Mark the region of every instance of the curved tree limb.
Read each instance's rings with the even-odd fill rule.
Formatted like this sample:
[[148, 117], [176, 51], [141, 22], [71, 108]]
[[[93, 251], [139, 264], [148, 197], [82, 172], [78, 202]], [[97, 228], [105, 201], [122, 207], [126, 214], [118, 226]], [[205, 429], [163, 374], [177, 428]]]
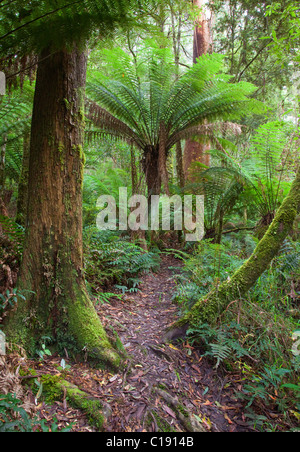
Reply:
[[267, 232], [257, 246], [251, 257], [236, 271], [230, 280], [213, 289], [207, 296], [199, 300], [187, 314], [173, 325], [165, 335], [165, 340], [168, 341], [185, 335], [189, 327], [199, 325], [199, 323], [206, 323], [213, 324], [218, 316], [222, 313], [231, 302], [244, 296], [251, 288], [264, 271], [267, 270], [273, 260], [279, 252], [284, 241], [292, 229], [295, 219], [300, 210], [300, 167], [297, 174], [290, 191], [277, 212], [274, 219]]

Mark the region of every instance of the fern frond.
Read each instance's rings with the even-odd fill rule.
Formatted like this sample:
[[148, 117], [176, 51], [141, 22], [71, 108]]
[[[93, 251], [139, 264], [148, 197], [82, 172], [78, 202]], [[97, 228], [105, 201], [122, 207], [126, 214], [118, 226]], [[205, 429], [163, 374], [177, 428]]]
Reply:
[[120, 68], [115, 72], [116, 80], [94, 80], [87, 84], [87, 95], [101, 107], [101, 114], [93, 120], [93, 115], [88, 115], [91, 120], [102, 129], [100, 133], [105, 133], [105, 127], [108, 134], [119, 136], [123, 134], [125, 139], [131, 138], [140, 149], [159, 148], [162, 126], [165, 130], [164, 139], [165, 155], [177, 142], [196, 135], [217, 135], [217, 132], [222, 133], [240, 134], [240, 126], [224, 119], [236, 118], [248, 111], [251, 105], [256, 107], [259, 112], [263, 104], [250, 100], [248, 96], [256, 89], [253, 85], [242, 83], [238, 84], [228, 83], [229, 79], [225, 74], [219, 74], [222, 66], [222, 58], [217, 55], [209, 55], [200, 60], [196, 65], [178, 78], [175, 66], [166, 59], [156, 60], [153, 56], [139, 65], [139, 69], [134, 71], [128, 60], [128, 56], [124, 57], [128, 66]]

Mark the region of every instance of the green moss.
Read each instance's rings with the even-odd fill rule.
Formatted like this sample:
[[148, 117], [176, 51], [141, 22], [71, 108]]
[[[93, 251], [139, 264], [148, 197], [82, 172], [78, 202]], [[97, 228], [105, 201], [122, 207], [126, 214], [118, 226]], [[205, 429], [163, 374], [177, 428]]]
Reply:
[[167, 422], [161, 417], [159, 415], [156, 411], [152, 411], [152, 415], [148, 414], [147, 423], [148, 423], [150, 427], [153, 421], [153, 420], [152, 416], [153, 416], [155, 418], [158, 428], [159, 432], [163, 432], [167, 433], [172, 432], [176, 432], [176, 429], [171, 427], [168, 422]]
[[188, 418], [189, 416], [189, 414], [184, 407], [180, 404], [179, 403], [177, 407], [176, 407], [179, 413], [180, 412], [184, 417]]
[[98, 430], [102, 430], [106, 419], [102, 413], [102, 404], [97, 400], [91, 399], [89, 395], [82, 391], [76, 386], [63, 379], [60, 375], [53, 376], [47, 375], [41, 378], [41, 382], [43, 385], [43, 394], [46, 395], [46, 401], [49, 403], [60, 400], [65, 396], [68, 402], [75, 408], [82, 410], [86, 415], [92, 425], [95, 425]]
[[63, 101], [65, 106], [68, 112], [69, 111], [72, 109], [73, 103], [68, 101], [68, 99], [64, 98]]
[[42, 393], [44, 397], [46, 402], [51, 404], [52, 403], [61, 399], [63, 395], [63, 390], [61, 386], [62, 378], [60, 375], [44, 375], [46, 376], [42, 376], [40, 380], [43, 386], [43, 393]]
[[98, 430], [102, 430], [105, 422], [105, 418], [102, 412], [102, 405], [98, 400], [90, 399], [90, 397], [76, 386], [73, 385], [65, 381], [61, 383], [62, 388], [66, 391], [67, 398], [73, 407], [80, 409], [86, 414], [91, 424], [95, 425]]
[[67, 329], [69, 335], [72, 341], [77, 343], [79, 348], [84, 351], [89, 357], [98, 361], [101, 367], [108, 365], [114, 368], [118, 368], [121, 363], [121, 358], [112, 346], [109, 341], [92, 303], [87, 294], [85, 288], [78, 285], [73, 285], [70, 292], [74, 295], [65, 299], [65, 304], [66, 318], [68, 322]]
[[79, 121], [84, 123], [85, 121], [85, 115], [83, 107], [82, 109], [81, 107], [78, 114], [79, 120]]

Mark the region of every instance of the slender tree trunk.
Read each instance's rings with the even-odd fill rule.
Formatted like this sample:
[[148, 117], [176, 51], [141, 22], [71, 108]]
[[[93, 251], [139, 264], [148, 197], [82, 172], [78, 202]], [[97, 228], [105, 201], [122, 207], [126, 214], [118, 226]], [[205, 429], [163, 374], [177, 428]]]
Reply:
[[[130, 152], [131, 156], [131, 168], [132, 190], [132, 196], [140, 194], [138, 192], [138, 178], [136, 160], [135, 154], [135, 150], [133, 144], [131, 144]], [[147, 248], [146, 234], [144, 230], [140, 230], [136, 231], [131, 231], [131, 239], [135, 242], [137, 242], [140, 247], [146, 251], [147, 251], [148, 247]]]
[[274, 219], [267, 232], [257, 246], [253, 254], [238, 271], [236, 271], [230, 280], [225, 282], [213, 290], [204, 298], [203, 298], [194, 305], [190, 312], [172, 326], [170, 330], [166, 335], [166, 340], [170, 340], [174, 338], [185, 334], [189, 326], [195, 326], [201, 323], [214, 323], [218, 317], [227, 307], [230, 303], [243, 297], [253, 286], [265, 270], [267, 270], [274, 258], [279, 252], [285, 239], [291, 231], [297, 215], [300, 211], [300, 168], [289, 194], [276, 214]]
[[[210, 146], [190, 139], [186, 143], [184, 151], [184, 171], [186, 180], [193, 180], [192, 174], [190, 172], [190, 168], [193, 162], [199, 162], [209, 167], [210, 165], [210, 156], [207, 152], [210, 148]], [[202, 11], [195, 25], [193, 44], [193, 63], [195, 64], [200, 56], [209, 53], [211, 46], [211, 40], [208, 20], [206, 19], [204, 11]], [[193, 2], [197, 7], [202, 8], [204, 7], [204, 0], [193, 0]]]
[[75, 47], [72, 51], [60, 51], [54, 54], [44, 51], [38, 67], [32, 121], [29, 169], [28, 206], [27, 231], [18, 287], [26, 297], [26, 303], [20, 300], [16, 309], [10, 317], [6, 329], [10, 341], [23, 345], [32, 352], [43, 336], [49, 336], [62, 349], [84, 351], [92, 358], [115, 367], [119, 364], [119, 357], [109, 342], [86, 290], [83, 267], [82, 220], [82, 192], [84, 157], [83, 150], [84, 124], [84, 97], [87, 55]]
[[176, 145], [176, 168], [177, 176], [180, 188], [183, 189], [185, 184], [185, 180], [183, 166], [183, 162], [182, 147], [181, 142], [177, 142]]

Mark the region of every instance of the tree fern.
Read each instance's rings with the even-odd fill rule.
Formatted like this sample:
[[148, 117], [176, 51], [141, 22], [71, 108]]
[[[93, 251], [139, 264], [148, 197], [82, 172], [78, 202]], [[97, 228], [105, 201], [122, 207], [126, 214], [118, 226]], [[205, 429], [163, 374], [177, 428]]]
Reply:
[[230, 213], [240, 197], [246, 185], [246, 180], [243, 176], [240, 171], [234, 168], [218, 167], [214, 167], [204, 170], [201, 164], [194, 163], [194, 173], [195, 182], [186, 186], [185, 190], [204, 195], [205, 199], [205, 211], [204, 224], [207, 238], [212, 238], [220, 242], [221, 239], [220, 234], [222, 234], [224, 221], [229, 219]]
[[[237, 84], [228, 83], [230, 78], [221, 72], [223, 58], [218, 55], [213, 55], [202, 57], [194, 67], [178, 77], [177, 68], [169, 62], [168, 55], [160, 51], [160, 59], [157, 59], [157, 49], [155, 49], [146, 61], [142, 61], [134, 67], [127, 54], [121, 53], [117, 67], [113, 74], [116, 79], [104, 78], [100, 75], [92, 80], [87, 85], [87, 94], [94, 102], [87, 102], [88, 118], [99, 130], [103, 134], [113, 135], [131, 142], [144, 153], [144, 168], [148, 182], [149, 193], [152, 189], [149, 174], [156, 160], [157, 179], [161, 174], [167, 192], [169, 183], [166, 179], [166, 159], [172, 147], [179, 141], [198, 135], [214, 135], [214, 127], [210, 122], [215, 122], [220, 119], [228, 121], [232, 119], [236, 119], [253, 108], [261, 108], [261, 105], [252, 101], [248, 97], [256, 89], [252, 85], [243, 83]], [[155, 174], [151, 174], [152, 180]]]
[[[214, 167], [210, 168], [211, 178], [206, 184], [206, 193], [220, 188], [221, 200], [227, 211], [226, 205], [230, 198], [226, 194], [232, 193], [234, 202], [234, 185], [228, 185], [229, 191], [222, 189], [220, 185], [220, 171], [231, 175], [240, 186], [236, 185], [238, 191], [244, 190], [248, 205], [254, 205], [259, 214], [257, 230], [270, 224], [274, 217], [275, 212], [279, 206], [283, 197], [290, 187], [290, 182], [293, 178], [295, 173], [297, 156], [300, 152], [296, 150], [295, 139], [295, 129], [293, 124], [286, 123], [279, 121], [274, 121], [261, 126], [249, 139], [249, 150], [246, 156], [238, 161], [230, 155], [236, 153], [236, 149], [226, 141], [223, 148], [224, 141], [215, 137], [214, 143], [218, 147], [210, 151], [212, 158], [217, 162], [222, 162], [223, 168]], [[216, 201], [218, 195], [213, 192], [212, 199], [206, 207], [211, 207]], [[205, 177], [205, 172], [202, 177], [203, 168], [198, 167], [198, 178]], [[229, 153], [224, 149], [229, 148]], [[193, 166], [197, 169], [197, 164]]]

